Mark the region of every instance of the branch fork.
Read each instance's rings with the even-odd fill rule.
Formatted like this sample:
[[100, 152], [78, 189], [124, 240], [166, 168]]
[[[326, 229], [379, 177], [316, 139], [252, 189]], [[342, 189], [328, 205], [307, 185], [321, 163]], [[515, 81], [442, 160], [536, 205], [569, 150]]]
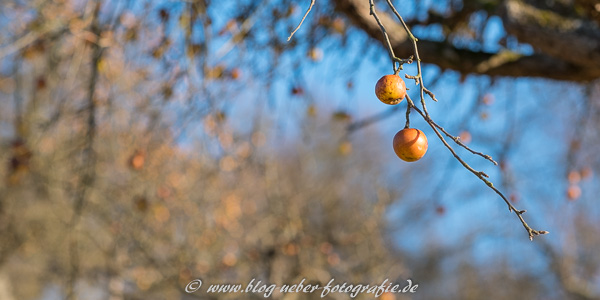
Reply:
[[[405, 74], [405, 78], [415, 80], [415, 85], [419, 85], [420, 99], [422, 110], [416, 106], [410, 97], [406, 94], [407, 103], [405, 128], [408, 128], [410, 124], [409, 117], [411, 109], [416, 110], [429, 125], [444, 145], [451, 153], [466, 169], [472, 173], [503, 199], [508, 206], [510, 212], [514, 211], [520, 221], [527, 232], [530, 240], [535, 236], [547, 234], [550, 232], [543, 230], [534, 230], [526, 223], [522, 215], [527, 211], [525, 210], [519, 210], [514, 207], [503, 193], [496, 188], [492, 182], [488, 180], [489, 176], [485, 172], [476, 170], [466, 163], [445, 140], [444, 135], [466, 150], [491, 162], [495, 165], [499, 164], [490, 156], [474, 150], [462, 143], [459, 137], [450, 134], [446, 130], [431, 119], [426, 107], [425, 94], [429, 96], [434, 101], [438, 102], [434, 93], [427, 89], [424, 85], [421, 68], [421, 61], [418, 50], [417, 43], [418, 39], [414, 36], [403, 19], [390, 0], [386, 0], [388, 5], [404, 28], [410, 39], [413, 45], [414, 51], [414, 55], [417, 65], [417, 75], [411, 75]], [[384, 36], [386, 43], [388, 52], [393, 64], [394, 74], [398, 74], [398, 71], [402, 69], [402, 64], [407, 63], [413, 63], [413, 58], [412, 54], [407, 60], [400, 59], [395, 56], [389, 38], [388, 34], [384, 26], [381, 22], [375, 10], [374, 0], [369, 0], [370, 8], [370, 13], [376, 20]]]

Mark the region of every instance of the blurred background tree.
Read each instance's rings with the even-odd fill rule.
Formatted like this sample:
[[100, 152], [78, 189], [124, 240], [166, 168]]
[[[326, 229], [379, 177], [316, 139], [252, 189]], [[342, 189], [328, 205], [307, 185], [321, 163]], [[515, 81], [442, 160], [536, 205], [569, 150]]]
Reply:
[[[417, 164], [404, 164], [394, 156], [390, 139], [404, 124], [403, 109], [384, 107], [372, 93], [378, 77], [393, 71], [379, 31], [366, 0], [318, 0], [300, 30], [287, 42], [309, 3], [285, 0], [177, 1], [123, 1], [43, 0], [4, 2], [0, 8], [0, 188], [0, 299], [237, 299], [235, 294], [184, 293], [185, 284], [198, 277], [209, 283], [247, 283], [253, 278], [278, 285], [306, 280], [324, 285], [330, 280], [373, 284], [388, 279], [401, 283], [409, 277], [420, 285], [416, 295], [386, 295], [387, 299], [510, 299], [596, 299], [600, 297], [600, 209], [597, 200], [600, 139], [595, 129], [600, 125], [600, 3], [586, 0], [524, 1], [394, 1], [418, 38], [425, 80], [440, 101], [428, 107], [437, 122], [475, 148], [491, 155], [500, 163], [500, 168], [461, 152], [475, 167], [485, 170], [518, 206], [529, 210], [530, 222], [552, 233], [530, 243], [498, 197], [464, 170], [433, 137], [427, 156]], [[413, 47], [382, 1], [375, 1], [397, 56], [407, 58]], [[321, 298], [317, 295], [274, 294], [273, 299]], [[406, 74], [416, 74], [414, 65], [405, 65]], [[424, 128], [424, 121], [413, 120], [414, 126]]]

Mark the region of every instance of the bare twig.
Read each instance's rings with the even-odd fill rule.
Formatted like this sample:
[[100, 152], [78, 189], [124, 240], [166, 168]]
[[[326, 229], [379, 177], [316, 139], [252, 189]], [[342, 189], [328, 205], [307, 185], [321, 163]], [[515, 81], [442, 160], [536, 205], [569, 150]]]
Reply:
[[[387, 2], [390, 7], [403, 26], [413, 44], [415, 59], [416, 57], [417, 69], [418, 73], [417, 75], [417, 79], [420, 86], [420, 93], [421, 101], [424, 105], [424, 96], [425, 88], [422, 76], [421, 65], [421, 58], [420, 60], [417, 44], [418, 39], [414, 36], [408, 27], [406, 23], [394, 6], [391, 1], [392, 0], [387, 0]], [[432, 92], [428, 91], [427, 92], [431, 99], [437, 102], [437, 100]], [[423, 109], [428, 116], [428, 114], [425, 105]]]
[[309, 7], [305, 13], [303, 17], [298, 25], [291, 33], [287, 40], [289, 42], [293, 36], [296, 32], [302, 25], [308, 15], [312, 9], [315, 3], [315, 0], [311, 0], [310, 6]]
[[221, 60], [221, 59], [235, 48], [237, 38], [236, 37], [247, 34], [249, 32], [259, 19], [264, 10], [266, 9], [268, 0], [265, 0], [256, 7], [258, 8], [249, 14], [242, 23], [236, 33], [235, 31], [226, 43], [217, 50], [215, 56], [213, 60], [217, 61]]
[[411, 105], [409, 105], [411, 104], [407, 105], [406, 114], [406, 122], [404, 128], [405, 129], [409, 128], [410, 126], [410, 117]]
[[347, 128], [348, 133], [350, 133], [359, 129], [367, 126], [387, 118], [391, 116], [397, 111], [400, 109], [400, 105], [396, 105], [384, 111], [371, 116], [361, 120], [355, 122], [349, 125]]
[[476, 176], [497, 194], [501, 197], [508, 206], [510, 212], [514, 212], [528, 233], [530, 240], [533, 240], [534, 236], [550, 233], [548, 231], [540, 230], [540, 231], [532, 229], [527, 223], [522, 216], [526, 211], [524, 210], [519, 210], [513, 206], [505, 195], [494, 186], [492, 182], [487, 179], [489, 176], [485, 173], [481, 171], [478, 171], [473, 168], [462, 159], [446, 141], [438, 129], [440, 126], [438, 125], [422, 111], [414, 105], [412, 100], [407, 94], [408, 105], [418, 112], [430, 126], [444, 145], [451, 153], [465, 168]]
[[[378, 24], [384, 36], [386, 42], [388, 53], [393, 63], [394, 74], [397, 75], [398, 71], [403, 69], [403, 64], [407, 63], [409, 64], [413, 62], [413, 57], [411, 56], [407, 59], [402, 59], [395, 56], [387, 31], [378, 16], [376, 12], [375, 7], [373, 0], [369, 0], [370, 8], [370, 14], [374, 17]], [[398, 67], [396, 67], [396, 63], [399, 63]]]
[[[540, 231], [532, 229], [527, 223], [522, 216], [526, 211], [516, 209], [502, 192], [497, 189], [492, 182], [488, 180], [489, 176], [482, 171], [477, 171], [464, 161], [446, 141], [442, 133], [454, 141], [455, 143], [471, 152], [473, 154], [478, 155], [492, 162], [497, 166], [497, 162], [492, 159], [491, 156], [473, 150], [461, 142], [459, 138], [450, 134], [442, 127], [432, 120], [427, 110], [425, 99], [425, 93], [433, 100], [437, 101], [435, 95], [429, 89], [425, 88], [422, 74], [421, 61], [419, 55], [417, 44], [418, 39], [411, 32], [403, 18], [398, 12], [390, 0], [386, 0], [389, 6], [404, 28], [412, 43], [417, 64], [417, 75], [412, 76], [407, 74], [406, 78], [414, 80], [419, 87], [419, 93], [422, 110], [415, 106], [411, 98], [406, 94], [408, 104], [407, 108], [405, 129], [410, 125], [409, 115], [411, 109], [417, 111], [429, 125], [444, 145], [461, 164], [465, 168], [472, 173], [503, 199], [508, 206], [510, 212], [514, 212], [528, 233], [530, 240], [535, 236], [549, 233], [543, 230]], [[371, 13], [376, 20], [384, 35], [388, 48], [388, 52], [393, 61], [395, 74], [399, 71], [396, 67], [396, 59], [387, 33], [385, 28], [379, 19], [374, 9], [374, 0], [369, 0]], [[412, 61], [412, 56], [408, 59]]]
[[55, 31], [64, 27], [64, 24], [58, 21], [55, 21], [37, 31], [30, 31], [21, 37], [11, 43], [0, 48], [0, 58], [7, 56], [16, 52], [22, 49], [35, 42], [49, 33]]
[[394, 73], [397, 74], [396, 62], [394, 60], [396, 57], [393, 50], [388, 34], [384, 26], [380, 20], [376, 12], [373, 0], [369, 0], [370, 6], [370, 14], [374, 17], [378, 24], [384, 36], [385, 41], [386, 41], [388, 53], [391, 59], [392, 59], [393, 65]]
[[489, 155], [478, 152], [465, 145], [460, 139], [458, 136], [454, 136], [449, 133], [442, 127], [438, 124], [434, 122], [433, 124], [442, 132], [448, 137], [454, 141], [455, 143], [464, 148], [473, 154], [480, 156], [490, 161], [495, 165], [499, 164]]

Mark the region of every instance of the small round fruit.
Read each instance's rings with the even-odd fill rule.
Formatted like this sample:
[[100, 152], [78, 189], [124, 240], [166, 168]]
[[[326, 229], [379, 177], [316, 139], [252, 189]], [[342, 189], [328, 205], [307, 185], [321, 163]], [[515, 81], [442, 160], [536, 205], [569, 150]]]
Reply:
[[428, 148], [428, 142], [426, 137], [424, 133], [418, 129], [412, 128], [407, 128], [400, 131], [394, 136], [393, 143], [393, 147], [396, 154], [399, 158], [405, 161], [409, 162], [413, 162], [418, 160], [422, 158], [425, 154]]
[[375, 91], [377, 98], [384, 103], [391, 105], [399, 104], [406, 95], [406, 88], [405, 83], [401, 77], [397, 75], [386, 75], [381, 77], [376, 84]]
[[570, 201], [573, 201], [579, 198], [580, 197], [582, 192], [580, 187], [577, 185], [570, 185], [567, 190], [567, 196]]

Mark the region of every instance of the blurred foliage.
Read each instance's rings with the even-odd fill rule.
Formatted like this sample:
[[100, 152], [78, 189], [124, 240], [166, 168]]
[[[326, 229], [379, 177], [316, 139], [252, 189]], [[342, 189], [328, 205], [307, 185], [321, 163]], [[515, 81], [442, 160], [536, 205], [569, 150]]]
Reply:
[[[536, 222], [557, 219], [550, 238], [523, 246], [512, 241], [522, 238], [512, 220], [490, 219], [486, 210], [467, 210], [450, 191], [472, 191], [457, 198], [482, 199], [466, 179], [453, 175], [454, 166], [443, 168], [447, 152], [431, 150], [432, 161], [406, 167], [390, 163], [389, 144], [377, 127], [366, 127], [350, 136], [346, 128], [365, 114], [335, 103], [311, 87], [302, 70], [341, 54], [344, 64], [335, 65], [336, 80], [318, 80], [353, 91], [363, 61], [383, 63], [384, 51], [335, 8], [336, 1], [320, 1], [291, 43], [284, 42], [305, 8], [292, 1], [97, 1], [57, 0], [4, 2], [0, 9], [0, 174], [0, 299], [45, 299], [54, 293], [66, 299], [189, 299], [183, 288], [192, 279], [201, 278], [208, 283], [247, 283], [253, 278], [280, 285], [305, 279], [322, 285], [331, 280], [373, 284], [387, 278], [400, 283], [410, 277], [421, 286], [415, 295], [399, 295], [395, 298], [502, 299], [512, 298], [589, 299], [599, 296], [599, 217], [593, 193], [598, 187], [597, 127], [599, 119], [598, 85], [589, 85], [582, 98], [539, 109], [555, 113], [562, 133], [539, 121], [527, 129], [541, 137], [547, 130], [552, 138], [532, 144], [517, 134], [536, 121], [528, 108], [501, 131], [507, 138], [481, 131], [499, 115], [513, 115], [514, 94], [495, 101], [509, 104], [499, 109], [489, 91], [494, 85], [488, 78], [463, 84], [470, 89], [482, 87], [464, 121], [447, 118], [463, 139], [490, 146], [503, 165], [498, 174], [515, 201], [526, 201], [537, 214]], [[562, 152], [549, 163], [557, 165], [547, 180], [527, 181], [531, 148], [551, 141]], [[451, 223], [465, 224], [466, 233], [449, 246], [442, 241], [454, 228]], [[561, 186], [559, 200], [547, 203], [543, 190]], [[454, 37], [468, 31], [463, 25], [443, 34]], [[459, 78], [451, 74], [444, 79], [460, 90]], [[236, 295], [211, 295], [220, 299], [236, 299]], [[275, 294], [274, 299], [293, 299], [292, 295]], [[570, 85], [568, 91], [580, 93], [580, 86]], [[469, 218], [470, 213], [480, 216], [488, 223]], [[210, 296], [199, 292], [194, 295], [205, 300]], [[541, 90], [553, 84], [541, 82]], [[505, 227], [515, 231], [497, 231]]]

